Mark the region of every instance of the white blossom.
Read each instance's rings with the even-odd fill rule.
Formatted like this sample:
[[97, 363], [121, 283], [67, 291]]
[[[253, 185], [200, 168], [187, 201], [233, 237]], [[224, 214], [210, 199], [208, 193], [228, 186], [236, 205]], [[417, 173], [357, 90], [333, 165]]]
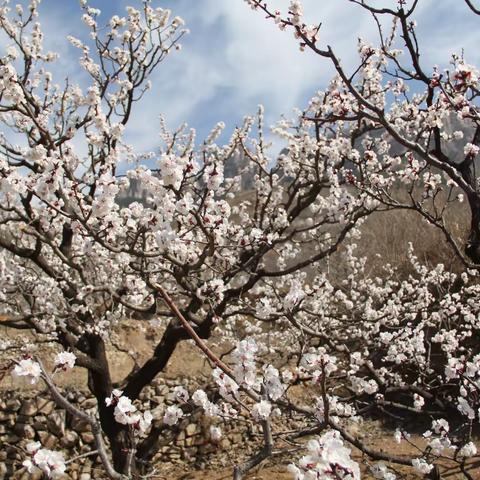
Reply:
[[40, 365], [36, 362], [30, 359], [24, 359], [17, 363], [18, 364], [14, 367], [13, 374], [16, 376], [25, 376], [29, 379], [31, 384], [35, 384], [41, 376], [41, 369]]
[[262, 400], [261, 401], [255, 404], [252, 408], [252, 415], [255, 420], [258, 421], [267, 420], [270, 415], [272, 410], [272, 406], [268, 401]]
[[174, 405], [170, 405], [172, 406], [167, 407], [163, 418], [163, 422], [168, 425], [172, 426], [177, 424], [180, 418], [184, 417], [183, 411], [178, 407]]
[[76, 360], [76, 355], [71, 352], [64, 351], [59, 353], [58, 353], [55, 358], [54, 363], [56, 367], [64, 369], [69, 369], [73, 368], [74, 365]]

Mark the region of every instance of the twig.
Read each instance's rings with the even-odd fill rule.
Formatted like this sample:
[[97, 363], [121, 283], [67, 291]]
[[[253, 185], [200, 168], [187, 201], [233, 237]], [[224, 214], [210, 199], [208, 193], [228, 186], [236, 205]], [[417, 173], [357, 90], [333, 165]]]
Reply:
[[65, 462], [66, 465], [85, 457], [91, 456], [99, 454], [99, 451], [97, 450], [93, 450], [79, 455], [72, 458], [71, 458]]
[[42, 377], [49, 389], [52, 397], [56, 403], [67, 411], [73, 416], [81, 419], [88, 423], [91, 427], [93, 432], [98, 453], [102, 461], [104, 467], [109, 478], [113, 480], [129, 480], [129, 477], [126, 476], [115, 471], [107, 455], [102, 435], [100, 426], [96, 419], [78, 409], [67, 400], [56, 387], [52, 379], [46, 371], [40, 359], [36, 358], [36, 360], [40, 366], [42, 373]]
[[264, 439], [264, 445], [262, 449], [256, 454], [248, 460], [243, 464], [234, 468], [233, 480], [242, 480], [247, 472], [253, 468], [258, 465], [272, 454], [273, 446], [273, 439], [271, 429], [270, 422], [268, 419], [261, 422]]

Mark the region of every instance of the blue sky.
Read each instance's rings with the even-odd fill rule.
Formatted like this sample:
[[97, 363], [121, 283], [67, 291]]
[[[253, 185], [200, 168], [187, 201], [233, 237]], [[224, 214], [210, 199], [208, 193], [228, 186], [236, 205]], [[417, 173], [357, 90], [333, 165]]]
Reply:
[[[282, 32], [270, 21], [266, 21], [260, 12], [253, 12], [243, 0], [154, 0], [153, 5], [171, 9], [173, 14], [182, 16], [191, 33], [182, 41], [183, 49], [168, 58], [162, 63], [153, 77], [153, 89], [138, 106], [127, 130], [127, 139], [140, 151], [153, 150], [159, 145], [158, 130], [158, 115], [163, 112], [170, 127], [174, 127], [185, 121], [197, 130], [197, 138], [202, 139], [219, 120], [227, 124], [225, 137], [241, 122], [244, 115], [254, 113], [259, 102], [265, 106], [267, 124], [271, 124], [283, 114], [290, 117], [295, 107], [303, 107], [314, 92], [325, 87], [332, 75], [332, 70], [328, 62], [309, 52], [300, 52], [297, 43], [290, 32]], [[459, 52], [464, 46], [468, 62], [479, 65], [478, 32], [480, 18], [470, 14], [463, 0], [421, 0], [417, 18], [426, 63], [446, 66], [451, 52]], [[308, 23], [323, 23], [320, 37], [323, 45], [330, 44], [336, 49], [345, 65], [354, 67], [357, 37], [375, 39], [375, 27], [370, 18], [358, 7], [345, 0], [304, 0], [305, 14]], [[81, 11], [76, 0], [42, 0], [40, 22], [44, 28], [48, 48], [59, 51], [61, 59], [55, 73], [63, 75], [78, 76], [77, 59], [80, 53], [65, 41], [66, 34], [84, 38], [87, 31], [80, 19]], [[102, 10], [101, 18], [106, 22], [112, 14], [124, 15], [126, 5], [138, 5], [137, 0], [91, 0], [89, 4]], [[270, 5], [286, 13], [289, 0], [270, 0]], [[395, 4], [394, 0], [374, 0], [372, 4]]]

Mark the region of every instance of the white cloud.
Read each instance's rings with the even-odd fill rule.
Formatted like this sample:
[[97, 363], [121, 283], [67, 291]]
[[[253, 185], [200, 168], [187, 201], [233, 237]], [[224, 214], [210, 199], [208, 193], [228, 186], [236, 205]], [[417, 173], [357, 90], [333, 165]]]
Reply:
[[[234, 118], [218, 118], [229, 122], [239, 123], [243, 115], [254, 113], [257, 103], [265, 103], [268, 123], [274, 121], [283, 113], [290, 115], [294, 107], [303, 105], [306, 95], [324, 86], [333, 73], [330, 64], [309, 51], [302, 53], [291, 32], [279, 30], [272, 21], [266, 21], [262, 13], [251, 11], [243, 1], [219, 2], [215, 0], [203, 0], [192, 6], [190, 2], [185, 12], [187, 24], [192, 31], [184, 50], [173, 58], [167, 59], [160, 73], [154, 77], [154, 91], [142, 107], [142, 113], [133, 119], [135, 124], [134, 131], [145, 139], [141, 143], [146, 145], [156, 137], [156, 118], [160, 109], [173, 126], [186, 119], [192, 120], [205, 113], [199, 108], [207, 103], [210, 110], [233, 112]], [[345, 15], [345, 9], [339, 9], [337, 0], [325, 0], [321, 2], [309, 0], [305, 2], [306, 15], [314, 20], [320, 18], [325, 23], [321, 35], [325, 40], [337, 45], [342, 58], [351, 66], [355, 56], [357, 35], [372, 35], [373, 29], [366, 15]], [[205, 48], [195, 48], [196, 42], [208, 44]], [[197, 29], [209, 39], [199, 39]], [[220, 91], [228, 93], [219, 96]], [[287, 2], [282, 0], [284, 8]]]
[[[293, 108], [304, 106], [309, 95], [325, 86], [334, 73], [329, 62], [308, 51], [301, 53], [291, 31], [281, 32], [271, 20], [266, 20], [261, 12], [253, 12], [243, 0], [162, 0], [161, 5], [184, 17], [191, 32], [182, 51], [166, 59], [153, 76], [153, 89], [137, 106], [127, 130], [127, 138], [139, 150], [154, 149], [158, 144], [158, 115], [163, 112], [172, 128], [186, 120], [198, 129], [201, 138], [217, 120], [225, 120], [228, 132], [247, 114], [255, 113], [257, 103], [265, 104], [267, 123], [273, 123], [282, 113], [290, 116]], [[420, 42], [423, 49], [422, 58], [428, 73], [435, 63], [447, 67], [450, 54], [465, 47], [468, 62], [479, 63], [477, 24], [479, 18], [470, 14], [463, 1], [441, 2], [433, 0], [423, 0], [419, 5], [417, 15]], [[362, 8], [348, 1], [332, 0], [303, 0], [307, 23], [321, 23], [320, 42], [322, 46], [332, 45], [348, 71], [354, 67], [356, 60], [356, 43], [359, 35], [375, 43], [377, 34], [375, 24]], [[67, 34], [87, 36], [87, 31], [82, 25], [79, 8], [69, 3], [46, 0], [42, 8], [44, 15], [40, 18], [45, 31], [47, 48], [60, 50], [62, 61], [55, 67], [57, 78], [62, 79], [68, 73], [77, 81], [82, 78], [77, 61], [80, 52], [69, 47], [65, 39]], [[125, 5], [136, 1], [92, 0], [92, 4], [104, 10], [103, 21], [108, 20], [107, 14], [123, 14]], [[283, 12], [287, 11], [289, 0], [270, 0], [269, 4]], [[395, 7], [397, 0], [388, 0], [375, 3]]]

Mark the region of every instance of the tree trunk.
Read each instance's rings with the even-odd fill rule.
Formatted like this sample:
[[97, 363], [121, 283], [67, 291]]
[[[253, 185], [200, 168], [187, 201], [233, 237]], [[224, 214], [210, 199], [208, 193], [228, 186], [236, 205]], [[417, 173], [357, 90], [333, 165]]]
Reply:
[[477, 264], [480, 264], [480, 199], [476, 195], [469, 198], [469, 202], [471, 213], [471, 219], [470, 230], [468, 240], [465, 248], [465, 252], [472, 261]]
[[[89, 389], [96, 398], [98, 407], [101, 428], [109, 440], [112, 456], [112, 460], [114, 468], [118, 473], [127, 474], [129, 469], [128, 460], [129, 456], [128, 454], [132, 446], [132, 442], [127, 428], [115, 421], [114, 414], [114, 407], [106, 405], [105, 400], [111, 395], [112, 389], [112, 384], [104, 340], [99, 335], [88, 335], [86, 338], [89, 356], [94, 359], [99, 370], [88, 370], [88, 385]], [[134, 457], [130, 468], [133, 473], [136, 469]]]

